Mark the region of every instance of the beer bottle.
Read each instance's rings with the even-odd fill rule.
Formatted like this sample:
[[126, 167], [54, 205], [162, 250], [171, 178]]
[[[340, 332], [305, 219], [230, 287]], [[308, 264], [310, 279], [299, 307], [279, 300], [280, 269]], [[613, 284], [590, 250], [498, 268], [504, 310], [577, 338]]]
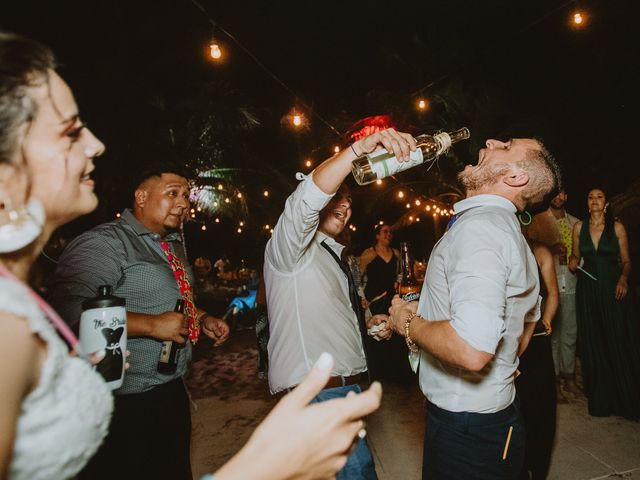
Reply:
[[413, 258], [411, 254], [408, 242], [400, 242], [400, 262], [401, 260], [400, 268], [398, 292], [399, 296], [405, 301], [414, 301], [420, 299], [421, 286], [415, 277], [413, 269]]
[[[182, 346], [178, 343], [173, 341], [162, 341], [162, 348], [157, 367], [158, 372], [166, 375], [170, 375], [176, 373], [179, 356], [179, 350]], [[185, 307], [185, 303], [183, 299], [178, 299], [174, 311], [180, 313], [184, 313]]]

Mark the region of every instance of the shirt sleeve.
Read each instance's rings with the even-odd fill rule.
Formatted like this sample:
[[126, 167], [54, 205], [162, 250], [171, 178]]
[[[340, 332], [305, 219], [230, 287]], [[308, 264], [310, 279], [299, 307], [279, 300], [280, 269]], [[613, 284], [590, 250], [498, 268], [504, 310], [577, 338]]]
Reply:
[[299, 185], [286, 201], [285, 208], [276, 225], [270, 240], [267, 245], [265, 252], [266, 258], [276, 270], [283, 272], [292, 272], [302, 259], [315, 235], [319, 221], [319, 213], [328, 203], [333, 196], [325, 193], [313, 182], [312, 175], [308, 175]]
[[499, 231], [487, 227], [483, 221], [468, 221], [464, 225], [460, 225], [450, 246], [449, 256], [450, 262], [446, 267], [451, 299], [451, 326], [461, 338], [475, 349], [494, 354], [498, 344], [506, 330], [505, 325], [506, 293], [509, 266], [501, 247], [503, 239], [497, 238]]
[[89, 231], [73, 240], [65, 249], [60, 258], [56, 269], [53, 288], [49, 299], [52, 305], [61, 316], [69, 325], [74, 326], [79, 322], [82, 311], [82, 302], [96, 296], [98, 285], [111, 285], [115, 288], [120, 282], [122, 275], [122, 270], [119, 259], [124, 257], [124, 251], [118, 251], [116, 240], [94, 231]]

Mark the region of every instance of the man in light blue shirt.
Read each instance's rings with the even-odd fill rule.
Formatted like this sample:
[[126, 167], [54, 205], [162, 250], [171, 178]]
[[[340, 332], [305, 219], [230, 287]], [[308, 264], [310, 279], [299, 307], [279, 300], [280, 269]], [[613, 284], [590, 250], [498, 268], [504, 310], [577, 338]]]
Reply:
[[486, 149], [480, 151], [478, 165], [466, 167], [458, 176], [467, 192], [467, 198], [454, 206], [457, 220], [435, 246], [432, 252], [419, 302], [404, 303], [396, 297], [390, 310], [393, 330], [406, 337], [409, 347], [420, 351], [419, 376], [421, 389], [427, 398], [427, 427], [424, 446], [423, 479], [463, 478], [511, 479], [519, 476], [524, 454], [524, 430], [515, 398], [514, 382], [519, 354], [529, 340], [539, 315], [539, 286], [536, 262], [521, 232], [515, 212], [539, 207], [547, 202], [559, 187], [560, 181], [557, 165], [541, 143], [532, 139], [513, 139], [507, 142], [488, 140]]

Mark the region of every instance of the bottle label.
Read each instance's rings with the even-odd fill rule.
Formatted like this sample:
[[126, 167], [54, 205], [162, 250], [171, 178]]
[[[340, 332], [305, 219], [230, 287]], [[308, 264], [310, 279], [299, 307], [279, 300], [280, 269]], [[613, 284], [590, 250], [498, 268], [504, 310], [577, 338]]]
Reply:
[[416, 292], [411, 292], [404, 294], [400, 296], [403, 301], [407, 302], [416, 301], [420, 299], [420, 292], [418, 291]]
[[401, 162], [391, 153], [384, 149], [379, 150], [368, 154], [368, 159], [372, 169], [375, 173], [378, 179], [384, 178], [413, 167], [423, 163], [424, 159], [422, 150], [419, 148], [410, 153], [410, 160], [405, 162]]
[[170, 341], [164, 341], [162, 344], [162, 348], [159, 361], [163, 363], [169, 363], [171, 347], [172, 347], [172, 342]]

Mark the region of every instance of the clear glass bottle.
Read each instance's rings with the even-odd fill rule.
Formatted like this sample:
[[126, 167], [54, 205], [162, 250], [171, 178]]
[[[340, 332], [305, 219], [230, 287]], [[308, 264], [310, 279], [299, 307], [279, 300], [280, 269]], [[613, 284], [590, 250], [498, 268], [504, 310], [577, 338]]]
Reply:
[[401, 162], [391, 153], [384, 149], [378, 150], [362, 156], [352, 162], [352, 173], [358, 185], [365, 185], [434, 159], [444, 153], [454, 144], [470, 137], [470, 131], [465, 127], [448, 133], [442, 132], [434, 135], [424, 134], [415, 138], [418, 148], [410, 154], [410, 160], [406, 162]]

